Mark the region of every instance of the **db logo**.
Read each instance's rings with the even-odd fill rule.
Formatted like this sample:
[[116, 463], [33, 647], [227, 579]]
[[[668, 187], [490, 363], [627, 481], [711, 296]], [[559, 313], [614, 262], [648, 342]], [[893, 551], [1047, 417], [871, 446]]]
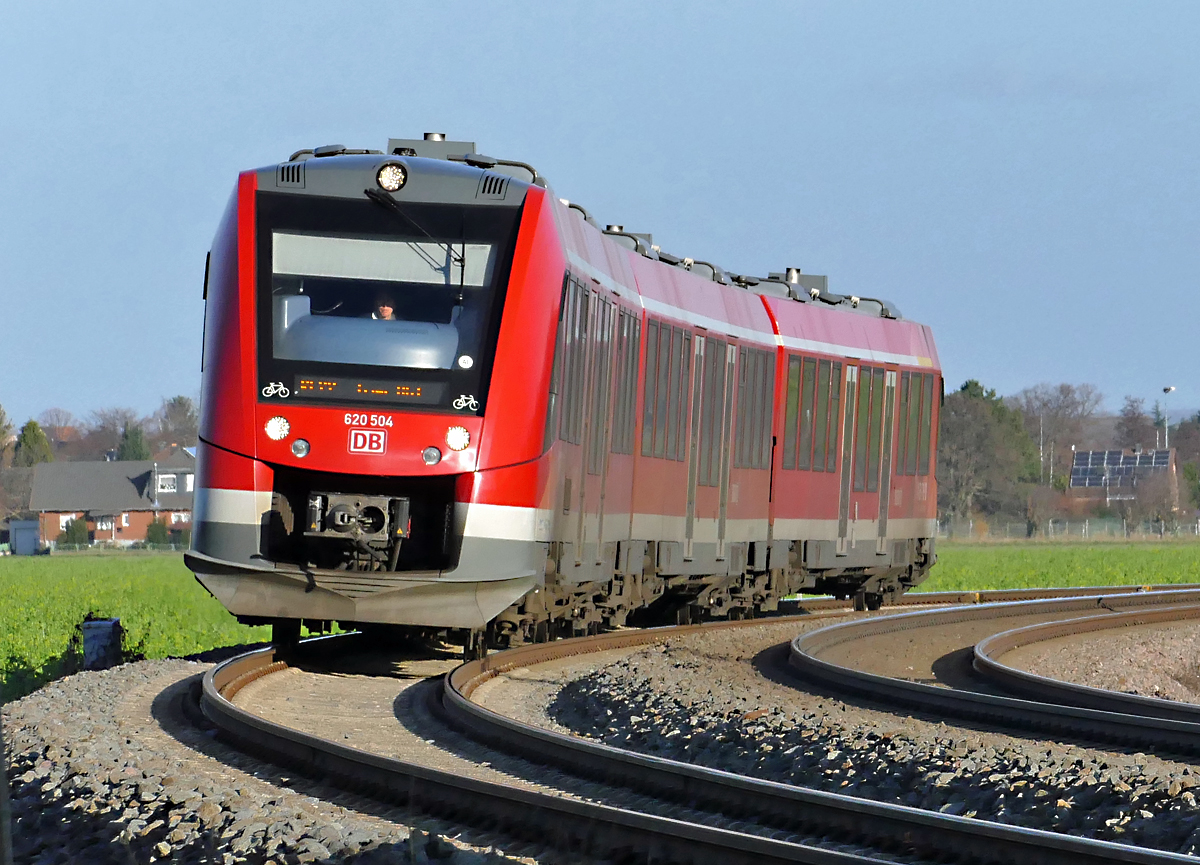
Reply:
[[383, 454], [386, 450], [386, 431], [377, 429], [350, 429], [349, 434], [349, 440], [348, 449], [350, 453]]

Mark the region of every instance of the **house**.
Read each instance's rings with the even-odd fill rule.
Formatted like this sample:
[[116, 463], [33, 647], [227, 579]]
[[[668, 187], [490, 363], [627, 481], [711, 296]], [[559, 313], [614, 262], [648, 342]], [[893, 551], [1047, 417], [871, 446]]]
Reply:
[[34, 469], [29, 508], [37, 513], [41, 544], [52, 544], [72, 520], [82, 518], [87, 520], [89, 542], [124, 546], [145, 540], [149, 524], [160, 519], [177, 535], [191, 528], [193, 492], [195, 483], [195, 459], [181, 451], [167, 462], [141, 461], [57, 462], [40, 464]]

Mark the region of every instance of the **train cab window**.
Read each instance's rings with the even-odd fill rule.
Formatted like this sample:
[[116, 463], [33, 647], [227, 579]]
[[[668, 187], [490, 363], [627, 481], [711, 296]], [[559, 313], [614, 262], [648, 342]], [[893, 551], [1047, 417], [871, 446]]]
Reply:
[[922, 403], [921, 407], [920, 424], [919, 452], [917, 473], [923, 476], [928, 475], [930, 471], [931, 437], [932, 427], [932, 409], [934, 394], [934, 383], [935, 376], [931, 374], [923, 374]]
[[486, 316], [496, 255], [495, 244], [325, 236], [278, 231], [272, 233], [272, 347], [276, 359], [429, 369], [452, 369], [457, 364], [474, 363]]

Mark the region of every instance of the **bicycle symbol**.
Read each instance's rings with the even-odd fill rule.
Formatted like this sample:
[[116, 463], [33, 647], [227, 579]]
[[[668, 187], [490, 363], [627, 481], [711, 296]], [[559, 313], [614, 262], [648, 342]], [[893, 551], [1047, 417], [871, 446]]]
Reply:
[[461, 395], [452, 402], [452, 407], [457, 410], [468, 409], [473, 411], [477, 410], [479, 406], [478, 402], [473, 395]]
[[263, 387], [261, 393], [264, 398], [268, 398], [276, 395], [286, 399], [290, 394], [290, 390], [285, 386], [283, 382], [270, 382], [267, 386]]

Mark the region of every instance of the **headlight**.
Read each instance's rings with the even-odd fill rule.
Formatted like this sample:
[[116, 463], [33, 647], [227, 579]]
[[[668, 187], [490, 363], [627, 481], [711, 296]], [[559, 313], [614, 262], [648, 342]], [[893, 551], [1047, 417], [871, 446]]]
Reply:
[[422, 453], [422, 458], [425, 464], [430, 466], [438, 464], [442, 457], [441, 451], [437, 447], [431, 446], [425, 449]]
[[310, 451], [310, 443], [304, 439], [296, 439], [292, 444], [291, 449], [294, 455], [299, 458], [306, 457]]
[[274, 441], [278, 441], [282, 440], [288, 436], [290, 429], [290, 425], [287, 419], [281, 416], [276, 416], [269, 419], [265, 425], [265, 431], [267, 436]]
[[449, 428], [446, 434], [446, 444], [452, 450], [457, 451], [461, 451], [467, 448], [470, 443], [470, 438], [468, 430], [464, 427], [460, 426], [454, 426]]
[[396, 192], [405, 185], [407, 178], [407, 172], [403, 166], [395, 163], [389, 163], [380, 168], [377, 175], [377, 181], [380, 187], [389, 192]]

